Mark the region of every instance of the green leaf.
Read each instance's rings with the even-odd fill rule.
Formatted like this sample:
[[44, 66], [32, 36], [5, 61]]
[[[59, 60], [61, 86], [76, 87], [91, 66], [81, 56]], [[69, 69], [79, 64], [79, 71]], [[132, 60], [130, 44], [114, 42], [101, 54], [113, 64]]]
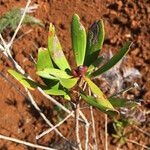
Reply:
[[51, 68], [47, 68], [40, 71], [37, 71], [37, 74], [42, 77], [44, 78], [51, 79], [65, 78], [68, 79], [72, 77], [73, 76], [68, 75], [65, 71], [59, 69]]
[[96, 97], [88, 96], [83, 95], [85, 94], [80, 93], [81, 96], [83, 100], [85, 100], [88, 104], [97, 108], [103, 112], [109, 115], [113, 116], [117, 114], [118, 114], [117, 111], [109, 107], [109, 103], [108, 105], [106, 100], [106, 102], [100, 99], [94, 98]]
[[94, 23], [91, 27], [88, 33], [87, 40], [87, 44], [86, 53], [84, 65], [88, 66], [94, 62], [97, 58], [101, 49], [102, 49], [102, 47], [104, 40], [105, 33], [104, 29], [104, 25], [103, 20], [98, 20], [100, 21], [94, 22]]
[[66, 94], [63, 90], [55, 89], [44, 89], [44, 91], [46, 94], [53, 95], [66, 95]]
[[117, 54], [116, 54], [109, 60], [107, 60], [109, 61], [100, 68], [91, 74], [90, 77], [95, 77], [107, 71], [113, 67], [115, 65], [126, 55], [130, 48], [131, 44], [131, 42], [127, 42], [120, 50]]
[[108, 97], [109, 102], [113, 105], [112, 106], [116, 108], [117, 107], [125, 107], [128, 101], [129, 100], [117, 98], [111, 97], [109, 99]]
[[84, 79], [88, 84], [93, 94], [95, 94], [97, 97], [96, 101], [97, 99], [97, 103], [102, 104], [106, 107], [110, 109], [111, 110], [115, 110], [111, 104], [108, 100], [104, 93], [97, 87], [97, 85], [88, 78], [84, 77]]
[[25, 87], [31, 90], [34, 90], [38, 85], [39, 84], [31, 80], [26, 78], [26, 77], [19, 73], [14, 70], [10, 69], [8, 69], [8, 72], [16, 79]]
[[53, 66], [49, 53], [47, 49], [43, 48], [39, 48], [38, 51], [38, 59], [36, 65], [36, 67], [38, 71], [48, 68], [53, 68]]
[[67, 90], [62, 87], [60, 87], [60, 83], [57, 81], [58, 82], [54, 82], [56, 83], [49, 86], [45, 86], [41, 87], [44, 91], [46, 94], [60, 96], [64, 96], [64, 99], [68, 100], [72, 100], [71, 99], [69, 95], [69, 91]]
[[74, 55], [76, 62], [77, 66], [79, 66], [83, 65], [85, 56], [86, 44], [86, 32], [84, 26], [81, 24], [79, 16], [76, 14], [74, 14], [72, 20], [71, 27], [72, 43], [72, 47], [74, 54]]
[[78, 79], [77, 78], [73, 78], [69, 79], [59, 78], [60, 84], [64, 87], [68, 89], [73, 88], [71, 87], [75, 86], [76, 82], [77, 84]]
[[110, 103], [111, 103], [113, 107], [117, 108], [124, 107], [132, 109], [138, 106], [139, 106], [139, 102], [138, 104], [137, 102], [132, 100], [124, 99], [113, 97], [109, 97], [108, 99]]
[[58, 39], [55, 33], [55, 27], [51, 24], [50, 24], [48, 36], [48, 49], [51, 57], [54, 62], [61, 70], [65, 70], [69, 69], [70, 71], [70, 67], [66, 58], [62, 50], [62, 48]]

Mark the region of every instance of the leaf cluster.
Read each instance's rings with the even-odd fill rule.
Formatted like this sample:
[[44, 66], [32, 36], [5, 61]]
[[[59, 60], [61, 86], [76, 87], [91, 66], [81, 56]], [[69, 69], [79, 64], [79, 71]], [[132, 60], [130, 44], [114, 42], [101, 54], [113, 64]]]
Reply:
[[[72, 19], [71, 26], [72, 48], [76, 64], [76, 68], [71, 68], [63, 52], [62, 47], [56, 34], [55, 28], [53, 24], [50, 24], [48, 35], [48, 48], [39, 48], [38, 53], [38, 57], [36, 65], [37, 73], [43, 80], [45, 84], [43, 85], [35, 82], [28, 79], [23, 75], [21, 75], [17, 72], [11, 70], [7, 70], [24, 86], [32, 90], [38, 86], [42, 88], [46, 94], [63, 96], [66, 100], [71, 100], [71, 96], [72, 88], [76, 88], [75, 89], [85, 102], [97, 108], [103, 112], [112, 116], [118, 114], [117, 108], [121, 107], [126, 105], [126, 100], [113, 97], [107, 98], [105, 94], [101, 90], [91, 79], [98, 76], [112, 68], [115, 65], [127, 54], [131, 45], [131, 42], [127, 42], [114, 56], [103, 65], [99, 69], [97, 66], [104, 60], [103, 56], [99, 56], [99, 52], [101, 51], [104, 40], [105, 33], [104, 28], [104, 24], [102, 20], [97, 21], [90, 27], [88, 33], [82, 24], [78, 15], [74, 14]], [[89, 96], [81, 89], [86, 82], [92, 93], [92, 96]]]

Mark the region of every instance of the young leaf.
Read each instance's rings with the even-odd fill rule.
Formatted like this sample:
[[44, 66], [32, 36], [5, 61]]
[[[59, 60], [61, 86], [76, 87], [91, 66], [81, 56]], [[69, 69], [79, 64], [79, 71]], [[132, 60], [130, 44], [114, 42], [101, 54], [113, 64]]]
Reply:
[[104, 101], [91, 96], [85, 96], [84, 94], [80, 93], [81, 96], [83, 100], [84, 100], [90, 105], [96, 107], [103, 112], [109, 115], [113, 116], [117, 114], [117, 113], [118, 112], [113, 109], [109, 107], [109, 104], [108, 106], [106, 101], [105, 103]]
[[72, 20], [71, 27], [72, 43], [72, 47], [74, 54], [74, 55], [76, 62], [77, 66], [79, 66], [83, 65], [85, 56], [86, 44], [86, 33], [85, 29], [81, 23], [80, 20], [79, 16], [76, 14], [74, 14]]
[[65, 71], [59, 69], [51, 68], [45, 68], [45, 69], [38, 71], [37, 72], [38, 75], [44, 78], [51, 79], [65, 78], [68, 79], [72, 77], [73, 76], [68, 75]]
[[53, 66], [49, 53], [47, 49], [43, 48], [39, 48], [38, 51], [38, 59], [36, 65], [36, 67], [38, 71], [48, 68], [53, 68]]
[[113, 67], [115, 65], [126, 55], [130, 48], [131, 44], [131, 42], [127, 42], [120, 50], [117, 54], [116, 54], [109, 60], [107, 60], [109, 61], [100, 68], [91, 74], [90, 77], [95, 77], [107, 71]]
[[55, 33], [55, 27], [51, 24], [50, 24], [48, 36], [48, 49], [51, 57], [54, 62], [61, 70], [65, 70], [69, 69], [70, 71], [70, 67], [67, 60], [66, 59], [66, 58], [62, 50], [62, 48], [58, 39]]
[[11, 69], [9, 69], [8, 72], [16, 79], [25, 87], [31, 90], [34, 90], [38, 85], [39, 84], [31, 80], [26, 78], [26, 77], [19, 73]]
[[98, 103], [102, 104], [106, 106], [111, 110], [115, 110], [111, 104], [108, 100], [106, 96], [104, 94], [97, 86], [97, 85], [88, 78], [84, 77], [84, 79], [88, 84], [90, 88], [94, 95], [95, 94], [97, 96], [97, 100], [96, 98], [97, 103]]
[[79, 80], [76, 78], [67, 79], [63, 78], [59, 78], [60, 84], [64, 87], [68, 89], [72, 88], [77, 82]]
[[91, 27], [88, 33], [87, 40], [87, 44], [86, 53], [84, 65], [88, 66], [94, 62], [97, 58], [101, 49], [102, 49], [102, 45], [103, 45], [105, 33], [104, 29], [104, 25], [102, 20], [98, 20], [100, 21], [95, 22]]

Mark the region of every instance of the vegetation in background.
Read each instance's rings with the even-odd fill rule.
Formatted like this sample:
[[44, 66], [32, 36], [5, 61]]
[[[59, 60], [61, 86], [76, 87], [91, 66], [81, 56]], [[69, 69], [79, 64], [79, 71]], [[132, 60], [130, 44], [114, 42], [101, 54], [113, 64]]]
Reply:
[[[23, 8], [17, 8], [13, 9], [7, 12], [1, 16], [0, 17], [0, 33], [2, 33], [5, 29], [9, 28], [13, 30], [15, 30], [18, 25], [23, 13], [24, 8], [23, 10]], [[31, 13], [35, 10], [33, 9], [37, 9], [37, 5], [33, 5], [35, 6], [30, 6], [28, 9], [27, 14], [26, 14], [22, 24], [35, 24], [39, 25], [43, 27], [44, 25], [40, 20], [35, 17], [32, 16], [28, 13]]]

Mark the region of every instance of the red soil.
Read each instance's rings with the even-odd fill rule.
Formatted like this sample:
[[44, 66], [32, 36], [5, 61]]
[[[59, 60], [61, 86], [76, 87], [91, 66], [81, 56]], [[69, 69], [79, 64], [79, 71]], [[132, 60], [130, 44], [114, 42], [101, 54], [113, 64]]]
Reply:
[[[35, 79], [37, 78], [34, 65], [30, 58], [30, 53], [36, 60], [37, 54], [37, 47], [47, 47], [47, 36], [49, 23], [51, 22], [56, 26], [57, 34], [60, 40], [65, 53], [71, 65], [75, 65], [72, 61], [71, 43], [70, 28], [70, 24], [73, 13], [79, 14], [84, 25], [87, 29], [95, 20], [102, 18], [105, 24], [106, 36], [103, 50], [110, 50], [114, 51], [118, 50], [125, 41], [130, 40], [134, 42], [134, 45], [129, 53], [127, 65], [137, 68], [141, 72], [142, 76], [138, 81], [138, 82], [142, 89], [136, 96], [143, 99], [146, 103], [150, 101], [150, 47], [149, 40], [150, 42], [150, 30], [149, 26], [150, 22], [150, 2], [147, 0], [136, 1], [126, 0], [117, 0], [119, 1], [111, 0], [34, 0], [32, 1], [40, 6], [34, 14], [35, 16], [43, 21], [46, 27], [45, 29], [35, 26], [27, 26], [22, 28], [19, 32], [17, 38], [28, 30], [32, 29], [32, 32], [26, 35], [22, 38], [14, 42], [12, 53], [14, 57], [25, 70], [28, 73]], [[20, 95], [12, 85], [0, 76], [0, 133], [5, 135], [14, 137], [31, 142], [37, 142], [39, 144], [57, 146], [63, 145], [59, 136], [52, 132], [40, 140], [39, 141], [35, 141], [35, 136], [41, 132], [48, 128], [46, 124], [23, 96]], [[53, 110], [54, 105], [48, 100], [46, 99], [36, 91], [32, 92], [39, 106], [49, 119], [54, 123], [56, 123], [56, 114]], [[94, 110], [99, 150], [104, 149], [104, 115], [96, 109]], [[21, 6], [25, 6], [26, 2], [22, 0], [0, 0], [0, 15], [15, 7]], [[8, 74], [6, 70], [12, 64], [0, 53], [1, 57], [0, 62], [0, 70], [13, 82], [23, 90], [23, 87]], [[28, 147], [2, 140], [0, 140], [0, 150], [24, 150]], [[73, 121], [68, 121], [59, 128], [63, 135], [71, 140], [75, 139], [72, 133], [73, 129]], [[130, 137], [130, 138], [142, 144], [150, 144], [150, 139], [141, 133], [135, 131]], [[150, 133], [150, 121], [148, 114], [147, 117], [146, 122], [139, 127]], [[140, 147], [130, 144], [126, 144], [122, 149], [135, 150], [133, 149], [141, 150]], [[116, 150], [116, 145], [112, 145], [110, 141], [109, 148], [111, 150]], [[149, 106], [145, 105], [144, 109], [148, 110]], [[81, 132], [81, 139], [83, 139], [84, 134]], [[90, 119], [90, 116], [85, 109], [88, 118]], [[6, 37], [5, 33], [3, 37]]]

